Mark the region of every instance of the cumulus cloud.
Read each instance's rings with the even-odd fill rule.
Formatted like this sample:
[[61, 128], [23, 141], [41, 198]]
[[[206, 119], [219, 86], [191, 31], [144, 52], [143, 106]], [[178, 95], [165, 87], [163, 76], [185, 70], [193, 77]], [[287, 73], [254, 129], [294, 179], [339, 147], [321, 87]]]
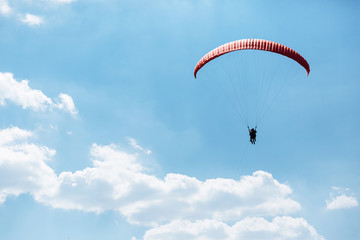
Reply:
[[333, 190], [330, 194], [330, 199], [326, 201], [326, 209], [330, 210], [348, 208], [356, 207], [359, 205], [357, 200], [356, 197], [349, 195], [353, 195], [350, 191], [350, 189], [336, 186], [333, 186], [332, 189]]
[[159, 240], [164, 239], [181, 240], [185, 239], [190, 240], [216, 240], [220, 239], [225, 240], [252, 239], [273, 240], [273, 239], [292, 240], [325, 240], [322, 236], [318, 234], [312, 226], [308, 224], [306, 220], [302, 218], [294, 218], [286, 216], [281, 217], [275, 217], [271, 222], [259, 217], [246, 218], [230, 226], [223, 222], [208, 219], [195, 221], [196, 222], [178, 220], [174, 220], [168, 224], [155, 227], [147, 231], [144, 236], [143, 240]]
[[55, 103], [40, 90], [32, 89], [29, 86], [29, 80], [23, 80], [19, 82], [15, 79], [12, 73], [4, 73], [0, 72], [0, 105], [5, 105], [7, 100], [20, 106], [24, 109], [29, 109], [37, 111], [43, 111], [51, 109], [61, 109], [75, 115], [77, 112], [76, 108], [71, 96], [62, 93], [59, 95], [59, 99], [58, 103]]
[[73, 100], [71, 96], [67, 95], [68, 94], [61, 93], [59, 96], [59, 100], [57, 104], [57, 106], [58, 108], [69, 112], [73, 115], [76, 115], [78, 112], [76, 108]]
[[31, 193], [36, 199], [36, 195], [44, 193], [51, 194], [55, 185], [56, 187], [57, 181], [56, 175], [54, 172], [46, 163], [55, 153], [55, 151], [43, 146], [38, 145], [31, 143], [27, 143], [27, 140], [33, 136], [33, 132], [20, 129], [16, 127], [0, 130], [0, 203], [4, 202], [7, 196], [11, 195], [16, 196], [23, 193]]
[[359, 205], [357, 200], [355, 197], [351, 196], [347, 196], [344, 194], [337, 196], [334, 198], [329, 199], [331, 200], [326, 200], [326, 208], [330, 210], [347, 208], [351, 208], [356, 207]]
[[23, 22], [31, 26], [34, 26], [42, 24], [44, 22], [42, 17], [34, 15], [28, 13], [20, 20]]
[[15, 127], [11, 127], [13, 128], [9, 128], [1, 130], [0, 131], [0, 146], [2, 146], [16, 142], [17, 140], [21, 140], [26, 139], [32, 136], [34, 134], [30, 131], [25, 130]]
[[[289, 197], [292, 191], [290, 187], [275, 180], [270, 173], [259, 171], [255, 172], [251, 175], [242, 177], [238, 180], [219, 178], [202, 181], [195, 178], [180, 174], [170, 173], [162, 178], [146, 173], [146, 169], [140, 162], [138, 154], [130, 154], [120, 150], [116, 145], [101, 146], [94, 144], [90, 150], [93, 166], [74, 172], [62, 172], [56, 179], [56, 183], [51, 189], [47, 188], [33, 193], [37, 200], [57, 208], [70, 209], [77, 209], [90, 212], [100, 213], [109, 210], [118, 211], [127, 218], [129, 222], [147, 225], [155, 225], [165, 223], [177, 219], [195, 220], [202, 219], [215, 219], [221, 221], [228, 221], [251, 216], [276, 216], [295, 212], [300, 209], [300, 204]], [[51, 172], [44, 162], [53, 152], [45, 147], [41, 147], [33, 144], [17, 145], [5, 145], [9, 143], [13, 143], [15, 139], [27, 138], [33, 133], [15, 128], [3, 130], [3, 141], [7, 154], [0, 154], [8, 157], [2, 158], [3, 164], [12, 161], [11, 156], [15, 156], [15, 149], [19, 150], [17, 154], [24, 155], [28, 156], [21, 159], [43, 164], [41, 169]], [[37, 152], [36, 159], [30, 159], [35, 156], [30, 150]], [[14, 170], [6, 169], [8, 175]]]
[[279, 214], [286, 214], [295, 212], [300, 209], [300, 204], [289, 197], [292, 191], [290, 187], [277, 181], [268, 172], [258, 171], [249, 176], [244, 176], [238, 180], [220, 178], [201, 181], [195, 178], [180, 174], [169, 173], [163, 179], [146, 173], [144, 167], [138, 160], [136, 155], [129, 154], [118, 149], [115, 145], [101, 146], [94, 144], [91, 150], [91, 156], [93, 160], [93, 166], [77, 172], [62, 172], [58, 179], [58, 190], [56, 195], [49, 196], [45, 194], [37, 198], [54, 207], [68, 209], [76, 209], [98, 213], [108, 210], [115, 210], [126, 216], [129, 222], [147, 225], [156, 225], [176, 219], [198, 220], [208, 218], [227, 221], [250, 216], [275, 216]]
[[47, 106], [52, 104], [52, 100], [46, 96], [39, 90], [34, 90], [30, 88], [28, 84], [28, 80], [22, 80], [21, 82], [17, 82], [14, 78], [12, 73], [0, 73], [0, 104], [5, 106], [5, 101], [8, 100], [13, 102], [18, 105], [22, 106], [24, 109], [29, 108], [36, 110], [44, 110]]
[[220, 178], [201, 180], [181, 174], [170, 173], [163, 177], [158, 177], [149, 173], [141, 159], [141, 154], [130, 154], [115, 145], [109, 145], [103, 146], [95, 144], [91, 147], [90, 154], [93, 166], [74, 172], [62, 172], [57, 176], [46, 162], [55, 154], [55, 150], [28, 142], [34, 136], [33, 132], [14, 127], [0, 131], [0, 202], [4, 202], [7, 196], [28, 193], [32, 195], [36, 201], [52, 207], [70, 210], [74, 209], [90, 212], [101, 213], [108, 210], [120, 212], [131, 223], [140, 224], [152, 227], [144, 234], [144, 239], [235, 239], [308, 239], [318, 240], [323, 239], [304, 219], [284, 216], [300, 210], [300, 204], [291, 198], [292, 189], [287, 185], [279, 182], [269, 173], [262, 171], [257, 171], [250, 175], [243, 176], [238, 179], [230, 179]]

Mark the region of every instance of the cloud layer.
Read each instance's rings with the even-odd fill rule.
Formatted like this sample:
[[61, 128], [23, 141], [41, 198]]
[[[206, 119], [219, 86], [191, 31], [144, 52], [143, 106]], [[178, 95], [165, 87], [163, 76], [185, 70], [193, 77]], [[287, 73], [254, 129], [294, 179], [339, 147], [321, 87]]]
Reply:
[[[163, 178], [147, 173], [145, 168], [141, 162], [141, 153], [131, 154], [121, 150], [115, 145], [102, 146], [94, 144], [91, 149], [90, 154], [93, 166], [74, 172], [62, 172], [57, 176], [47, 163], [56, 151], [30, 142], [35, 133], [14, 127], [6, 129], [0, 130], [0, 175], [2, 176], [0, 184], [0, 203], [5, 201], [8, 196], [28, 193], [32, 195], [36, 201], [55, 208], [72, 209], [99, 213], [109, 210], [116, 211], [125, 216], [130, 223], [140, 224], [153, 227], [144, 234], [144, 239], [241, 239], [323, 239], [304, 219], [283, 216], [300, 210], [300, 204], [291, 198], [291, 188], [287, 185], [279, 182], [269, 173], [262, 171], [255, 172], [251, 175], [243, 176], [239, 180], [219, 178], [202, 181], [195, 178], [180, 174], [170, 173]], [[137, 150], [140, 146], [133, 141], [129, 143]], [[272, 221], [265, 220], [272, 217]]]
[[61, 109], [70, 113], [73, 115], [77, 115], [77, 110], [74, 103], [72, 98], [68, 95], [63, 93], [60, 94], [57, 100], [53, 100], [46, 96], [42, 91], [30, 88], [28, 80], [23, 80], [19, 82], [15, 79], [12, 73], [4, 73], [0, 72], [0, 105], [5, 105], [7, 101], [13, 102], [15, 104], [20, 106], [24, 109], [30, 109], [36, 111], [43, 111], [55, 109]]
[[201, 181], [195, 178], [180, 174], [169, 173], [163, 179], [146, 173], [143, 166], [139, 162], [136, 155], [132, 155], [119, 150], [115, 145], [101, 146], [94, 144], [91, 150], [91, 156], [93, 160], [93, 166], [74, 173], [64, 172], [59, 175], [58, 182], [58, 189], [55, 195], [42, 195], [38, 197], [41, 201], [54, 207], [68, 209], [76, 209], [93, 212], [102, 212], [108, 210], [115, 210], [126, 216], [129, 222], [153, 226], [177, 219], [195, 220], [208, 218], [224, 221], [228, 221], [251, 216], [275, 216], [279, 214], [288, 214], [300, 210], [300, 205], [290, 197], [291, 191], [290, 187], [275, 180], [271, 174], [262, 171], [258, 171], [249, 176], [244, 176], [238, 180], [218, 178]]

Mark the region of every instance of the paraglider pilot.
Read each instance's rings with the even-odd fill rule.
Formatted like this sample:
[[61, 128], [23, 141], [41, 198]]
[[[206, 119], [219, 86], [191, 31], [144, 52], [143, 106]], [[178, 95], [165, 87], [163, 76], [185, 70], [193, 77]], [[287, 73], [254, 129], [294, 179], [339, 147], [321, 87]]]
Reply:
[[257, 125], [256, 127], [251, 129], [248, 127], [249, 134], [250, 138], [250, 142], [253, 144], [255, 144], [256, 140], [256, 136], [257, 130], [256, 131]]

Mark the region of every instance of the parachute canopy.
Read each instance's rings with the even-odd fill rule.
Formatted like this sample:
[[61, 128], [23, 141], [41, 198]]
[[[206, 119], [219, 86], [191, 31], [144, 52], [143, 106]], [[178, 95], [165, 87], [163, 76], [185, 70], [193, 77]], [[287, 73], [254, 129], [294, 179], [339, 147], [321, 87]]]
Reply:
[[[289, 79], [295, 80], [299, 72], [299, 65], [303, 67], [309, 76], [310, 71], [310, 67], [307, 61], [296, 51], [286, 46], [272, 41], [257, 39], [244, 39], [227, 43], [214, 49], [201, 58], [195, 67], [194, 72], [195, 79], [199, 70], [203, 68], [200, 78], [198, 82], [208, 89], [223, 96], [231, 104], [240, 120], [247, 126], [259, 126], [263, 120], [266, 114], [277, 98], [283, 91], [286, 84], [297, 84], [296, 81], [288, 81]], [[247, 51], [238, 51], [240, 50], [249, 50]]]
[[307, 72], [308, 76], [310, 72], [310, 68], [308, 63], [299, 53], [292, 49], [286, 46], [272, 41], [259, 39], [242, 39], [244, 40], [239, 40], [224, 44], [216, 48], [208, 53], [199, 60], [195, 67], [194, 72], [194, 76], [196, 79], [197, 72], [206, 64], [212, 60], [220, 56], [230, 52], [241, 50], [245, 50], [249, 49], [254, 50], [259, 50], [272, 52], [283, 55], [298, 62]]

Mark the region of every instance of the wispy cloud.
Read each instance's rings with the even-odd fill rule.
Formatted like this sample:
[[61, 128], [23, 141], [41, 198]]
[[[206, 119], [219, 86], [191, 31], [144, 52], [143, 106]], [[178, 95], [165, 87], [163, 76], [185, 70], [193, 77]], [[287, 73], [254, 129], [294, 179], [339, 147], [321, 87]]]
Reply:
[[128, 139], [130, 143], [130, 144], [134, 149], [139, 150], [147, 154], [151, 154], [151, 150], [147, 148], [144, 148], [139, 145], [136, 140], [132, 138], [128, 138]]
[[20, 20], [23, 22], [31, 26], [34, 26], [39, 25], [44, 23], [43, 18], [39, 16], [33, 15], [28, 13]]
[[30, 89], [28, 80], [23, 80], [19, 82], [15, 79], [12, 73], [0, 73], [0, 105], [5, 105], [7, 101], [13, 102], [15, 104], [20, 106], [24, 109], [30, 109], [36, 111], [43, 111], [53, 109], [60, 109], [69, 112], [73, 115], [77, 115], [77, 110], [71, 96], [63, 93], [60, 94], [58, 100], [54, 101], [50, 98], [45, 95], [42, 91], [35, 89]]
[[[30, 26], [38, 26], [45, 23], [44, 17], [30, 13], [24, 10], [20, 10], [15, 6], [10, 5], [9, 0], [0, 0], [0, 14], [6, 16], [13, 17], [18, 20]], [[61, 5], [69, 4], [78, 0], [41, 0], [37, 1], [33, 0], [20, 0], [17, 4], [21, 6], [31, 6], [31, 10], [36, 10], [44, 15], [49, 15], [48, 9], [54, 10], [54, 9], [58, 9]]]
[[7, 1], [8, 0], [0, 0], [0, 14], [4, 15], [8, 15], [10, 14], [12, 10], [9, 5]]
[[75, 2], [78, 0], [48, 0], [51, 2], [63, 4], [68, 3]]

